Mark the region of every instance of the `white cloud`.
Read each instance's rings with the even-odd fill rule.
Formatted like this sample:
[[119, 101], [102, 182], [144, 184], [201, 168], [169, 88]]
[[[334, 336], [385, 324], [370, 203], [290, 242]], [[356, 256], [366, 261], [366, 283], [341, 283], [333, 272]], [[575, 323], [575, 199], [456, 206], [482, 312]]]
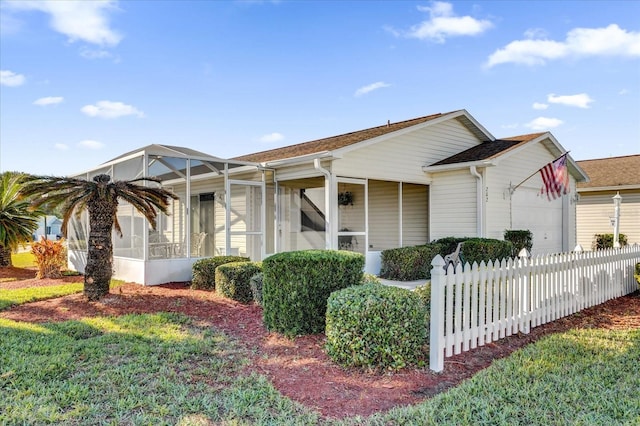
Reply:
[[101, 49], [91, 49], [85, 46], [80, 49], [80, 56], [81, 56], [87, 59], [108, 59], [113, 57], [113, 54], [111, 52]]
[[65, 144], [61, 143], [57, 143], [54, 145], [56, 149], [63, 151], [65, 151], [69, 149], [69, 146]]
[[557, 127], [563, 124], [562, 120], [555, 118], [542, 117], [538, 117], [533, 120], [525, 125], [525, 126], [534, 130], [546, 130]]
[[144, 113], [131, 105], [127, 105], [121, 102], [104, 101], [98, 101], [95, 105], [87, 105], [81, 108], [81, 111], [88, 116], [109, 119], [117, 118], [123, 116], [134, 115], [140, 117], [144, 117]]
[[115, 46], [121, 41], [122, 37], [119, 33], [110, 28], [109, 13], [117, 9], [115, 0], [73, 1], [47, 0], [21, 0], [19, 1], [6, 1], [2, 4], [8, 9], [19, 11], [39, 11], [50, 15], [50, 25], [54, 30], [67, 36], [70, 42], [74, 42], [80, 40], [88, 43], [100, 45]]
[[429, 7], [423, 6], [418, 6], [418, 11], [429, 13], [429, 19], [411, 27], [408, 31], [397, 31], [390, 29], [395, 35], [402, 35], [406, 37], [432, 41], [438, 43], [444, 43], [447, 38], [458, 36], [473, 36], [481, 34], [493, 26], [491, 22], [487, 20], [479, 20], [470, 16], [455, 16], [452, 3], [433, 1]]
[[44, 98], [40, 98], [33, 102], [34, 105], [43, 106], [58, 104], [63, 102], [64, 98], [62, 97], [42, 97]]
[[268, 134], [264, 135], [258, 139], [260, 142], [269, 143], [278, 142], [283, 140], [284, 139], [284, 135], [280, 133], [276, 132], [275, 132]]
[[379, 89], [387, 87], [391, 85], [384, 82], [377, 82], [360, 88], [355, 91], [354, 96], [358, 97]]
[[547, 100], [549, 103], [560, 104], [568, 106], [573, 106], [581, 108], [589, 108], [590, 103], [594, 102], [594, 100], [590, 98], [588, 94], [582, 93], [583, 94], [557, 96], [554, 94], [550, 94], [547, 96]]
[[532, 106], [533, 109], [538, 110], [545, 110], [548, 108], [548, 104], [541, 103], [537, 102], [534, 102]]
[[[565, 41], [556, 41], [545, 39], [533, 39], [513, 41], [503, 48], [499, 49], [489, 56], [486, 66], [490, 67], [504, 63], [514, 63], [528, 65], [544, 65], [547, 61], [567, 57], [610, 56], [640, 57], [640, 32], [627, 31], [614, 24], [602, 28], [576, 28], [568, 32]], [[527, 33], [528, 37], [533, 34]]]
[[625, 88], [626, 89], [622, 89], [617, 93], [620, 95], [625, 95], [629, 94], [629, 90]]
[[100, 149], [104, 147], [104, 144], [101, 142], [93, 140], [83, 140], [78, 143], [79, 148], [80, 147], [95, 150], [96, 150]]
[[26, 80], [25, 76], [21, 74], [17, 74], [11, 71], [7, 70], [0, 70], [0, 84], [5, 86], [14, 87], [22, 85]]

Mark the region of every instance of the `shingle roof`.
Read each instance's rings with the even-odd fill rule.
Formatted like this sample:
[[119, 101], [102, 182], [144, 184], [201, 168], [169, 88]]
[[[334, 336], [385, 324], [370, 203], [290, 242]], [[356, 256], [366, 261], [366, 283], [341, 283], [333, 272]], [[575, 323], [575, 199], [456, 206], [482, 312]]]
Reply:
[[340, 135], [302, 143], [260, 152], [245, 155], [232, 158], [231, 160], [257, 162], [264, 162], [285, 159], [334, 150], [393, 132], [438, 118], [452, 113], [439, 113], [431, 115], [393, 123]]
[[577, 164], [586, 172], [590, 179], [588, 183], [579, 183], [577, 188], [588, 188], [609, 187], [635, 185], [640, 187], [640, 154], [626, 156], [596, 159], [577, 161]]
[[537, 138], [545, 133], [534, 133], [490, 141], [485, 141], [480, 144], [452, 156], [439, 161], [430, 166], [436, 166], [450, 164], [464, 163], [476, 161], [487, 160], [494, 158], [508, 151]]

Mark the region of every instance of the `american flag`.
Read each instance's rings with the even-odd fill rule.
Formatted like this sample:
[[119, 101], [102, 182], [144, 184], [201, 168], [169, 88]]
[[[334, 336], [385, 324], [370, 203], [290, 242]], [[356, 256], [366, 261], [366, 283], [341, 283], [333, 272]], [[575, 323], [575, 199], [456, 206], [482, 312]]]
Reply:
[[541, 190], [541, 194], [546, 194], [549, 201], [553, 200], [569, 192], [569, 176], [567, 168], [567, 152], [565, 154], [540, 169], [543, 182], [543, 186]]

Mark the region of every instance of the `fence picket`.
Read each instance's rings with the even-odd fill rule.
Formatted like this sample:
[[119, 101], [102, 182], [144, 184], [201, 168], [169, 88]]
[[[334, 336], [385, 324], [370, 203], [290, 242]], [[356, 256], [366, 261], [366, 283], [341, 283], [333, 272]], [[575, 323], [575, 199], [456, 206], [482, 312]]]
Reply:
[[519, 332], [529, 333], [532, 328], [632, 292], [637, 288], [634, 276], [635, 263], [640, 262], [640, 245], [630, 247], [589, 252], [576, 252], [516, 259], [501, 260], [461, 265], [444, 270], [444, 261], [440, 255], [432, 260], [430, 367], [436, 371], [443, 371], [445, 358]]

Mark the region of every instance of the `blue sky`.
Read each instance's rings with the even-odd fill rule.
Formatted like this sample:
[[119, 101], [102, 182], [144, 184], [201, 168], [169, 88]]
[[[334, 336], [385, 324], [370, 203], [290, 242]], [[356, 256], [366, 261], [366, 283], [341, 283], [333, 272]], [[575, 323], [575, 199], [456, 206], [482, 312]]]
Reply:
[[416, 1], [85, 1], [81, 2], [2, 0], [0, 4], [0, 169], [42, 174], [65, 175], [86, 170], [128, 151], [153, 143], [185, 146], [224, 158], [326, 137], [439, 112], [466, 109], [497, 138], [549, 130], [576, 160], [640, 153], [640, 1]]

